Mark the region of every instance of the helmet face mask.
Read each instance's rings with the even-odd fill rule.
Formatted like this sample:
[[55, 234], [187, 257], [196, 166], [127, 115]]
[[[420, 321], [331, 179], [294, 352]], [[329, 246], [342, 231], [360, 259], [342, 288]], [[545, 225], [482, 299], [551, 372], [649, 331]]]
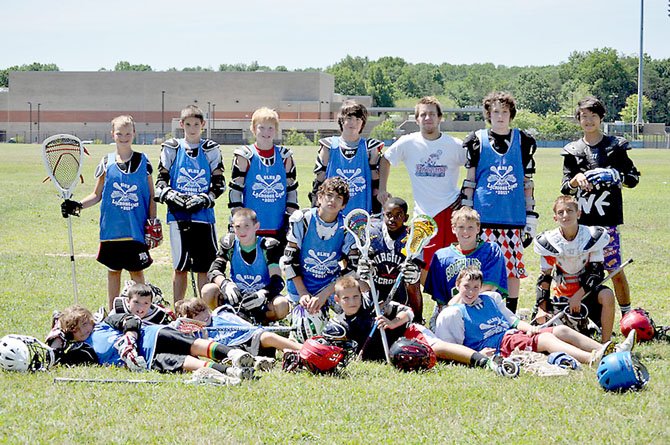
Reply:
[[320, 311], [315, 314], [310, 314], [302, 305], [298, 305], [292, 310], [291, 317], [292, 321], [291, 326], [296, 329], [295, 334], [296, 340], [301, 343], [305, 343], [308, 339], [321, 334], [327, 321], [322, 311]]
[[637, 337], [638, 341], [648, 341], [654, 338], [656, 331], [653, 321], [649, 316], [648, 312], [641, 308], [637, 308], [630, 311], [621, 318], [620, 323], [620, 328], [623, 335], [626, 337], [633, 328], [637, 331]]
[[330, 373], [338, 370], [338, 365], [346, 366], [346, 353], [342, 348], [332, 345], [322, 337], [313, 337], [306, 341], [300, 351], [299, 356], [303, 365], [314, 374]]
[[596, 375], [601, 386], [607, 391], [613, 391], [624, 392], [630, 390], [638, 390], [643, 388], [649, 381], [649, 374], [645, 366], [635, 357], [631, 355], [630, 351], [624, 351], [610, 354], [603, 358], [597, 369]]
[[11, 334], [0, 339], [0, 367], [6, 370], [22, 372], [33, 371], [46, 371], [54, 362], [54, 355], [53, 350], [35, 338], [28, 336]]
[[409, 339], [401, 336], [390, 348], [391, 361], [394, 366], [399, 369], [407, 372], [411, 371], [426, 370], [432, 368], [436, 362], [436, 356], [433, 350], [427, 345], [414, 339]]

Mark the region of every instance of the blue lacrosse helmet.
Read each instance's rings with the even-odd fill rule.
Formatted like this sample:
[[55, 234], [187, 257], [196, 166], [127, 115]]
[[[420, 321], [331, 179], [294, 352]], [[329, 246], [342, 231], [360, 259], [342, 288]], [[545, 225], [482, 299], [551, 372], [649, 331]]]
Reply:
[[568, 354], [564, 352], [554, 352], [547, 357], [547, 362], [565, 369], [577, 370], [580, 369], [580, 364], [575, 358]]
[[630, 351], [623, 351], [610, 354], [603, 358], [598, 367], [596, 375], [601, 386], [607, 391], [618, 391], [623, 392], [631, 389], [638, 390], [644, 387], [649, 382], [649, 374], [645, 366], [635, 357], [631, 355]]

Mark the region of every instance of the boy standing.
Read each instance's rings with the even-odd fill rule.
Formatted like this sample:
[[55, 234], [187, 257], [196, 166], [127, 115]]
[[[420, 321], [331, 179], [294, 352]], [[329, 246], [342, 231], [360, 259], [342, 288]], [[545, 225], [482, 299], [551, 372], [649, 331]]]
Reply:
[[116, 151], [103, 157], [95, 170], [96, 184], [94, 190], [80, 202], [65, 200], [60, 207], [64, 218], [70, 215], [79, 216], [81, 210], [101, 202], [100, 219], [100, 245], [97, 260], [108, 268], [107, 278], [108, 308], [112, 308], [113, 302], [120, 292], [122, 270], [129, 270], [131, 280], [141, 283], [145, 282], [143, 271], [153, 263], [148, 250], [157, 246], [162, 240], [162, 230], [160, 221], [156, 217], [156, 208], [152, 178], [152, 167], [147, 157], [142, 153], [132, 151], [132, 142], [135, 136], [135, 125], [132, 116], [123, 115], [112, 119], [112, 136], [116, 145]]
[[263, 236], [270, 236], [285, 244], [288, 216], [299, 208], [297, 193], [298, 184], [296, 174], [296, 169], [291, 150], [283, 146], [274, 145], [279, 123], [279, 115], [273, 110], [263, 107], [253, 112], [250, 128], [257, 140], [254, 145], [235, 148], [232, 164], [231, 180], [229, 184], [229, 207], [232, 213], [243, 207], [254, 210], [258, 216], [259, 227], [257, 234]]
[[534, 188], [532, 176], [535, 172], [534, 156], [536, 145], [535, 139], [522, 130], [509, 128], [516, 114], [515, 100], [510, 94], [502, 92], [493, 92], [485, 97], [483, 103], [485, 120], [491, 125], [491, 131], [485, 129], [470, 133], [462, 145], [467, 151], [467, 174], [463, 186], [463, 205], [471, 207], [478, 211], [481, 219], [482, 238], [486, 241], [498, 244], [507, 260], [508, 286], [509, 295], [506, 300], [507, 308], [516, 313], [521, 278], [526, 277], [523, 255], [524, 246], [530, 245], [537, 229], [538, 214], [534, 211], [535, 203], [533, 196]]
[[[620, 237], [618, 226], [623, 224], [623, 203], [621, 187], [633, 188], [638, 184], [640, 174], [627, 154], [630, 147], [627, 141], [620, 137], [608, 136], [603, 134], [600, 127], [606, 111], [601, 101], [594, 97], [587, 97], [578, 103], [575, 115], [584, 133], [582, 138], [565, 146], [561, 154], [564, 158], [561, 193], [576, 196], [581, 210], [579, 224], [604, 226], [611, 238], [606, 248], [604, 264], [606, 271], [611, 271], [619, 267], [622, 262], [620, 246]], [[627, 279], [623, 270], [612, 278], [617, 300], [623, 315], [631, 309], [630, 293]]]
[[338, 122], [341, 132], [341, 137], [334, 136], [319, 140], [319, 149], [314, 170], [315, 177], [310, 198], [313, 207], [317, 207], [318, 191], [325, 179], [337, 176], [342, 177], [347, 183], [349, 187], [350, 198], [344, 210], [345, 215], [355, 208], [363, 209], [370, 213], [379, 213], [380, 205], [376, 198], [379, 186], [379, 165], [383, 143], [375, 139], [365, 139], [360, 136], [366, 124], [368, 113], [366, 107], [354, 101], [345, 101], [338, 114]]
[[289, 298], [295, 303], [299, 303], [306, 308], [309, 313], [314, 314], [323, 309], [333, 296], [334, 282], [341, 274], [340, 259], [346, 259], [353, 243], [352, 237], [343, 231], [343, 211], [349, 199], [349, 188], [347, 182], [338, 176], [326, 180], [319, 188], [317, 195], [318, 207], [300, 210], [291, 215], [289, 232], [287, 236], [287, 244], [284, 255], [281, 260], [281, 267], [288, 282], [287, 287]]
[[449, 245], [456, 240], [449, 228], [452, 210], [459, 205], [459, 190], [457, 184], [460, 169], [465, 163], [465, 152], [462, 147], [462, 141], [440, 132], [440, 125], [443, 115], [439, 101], [433, 97], [423, 97], [415, 107], [415, 117], [421, 131], [400, 137], [384, 154], [380, 168], [380, 183], [378, 199], [383, 204], [390, 196], [387, 185], [391, 166], [404, 162], [410, 178], [414, 200], [414, 214], [425, 214], [432, 217], [438, 225], [438, 233], [424, 249], [424, 260], [428, 269], [434, 253], [438, 249]]
[[541, 255], [541, 273], [537, 285], [537, 307], [548, 313], [551, 305], [550, 286], [553, 280], [556, 284], [555, 291], [559, 298], [568, 300], [571, 312], [580, 313], [582, 303], [586, 305], [589, 311], [589, 317], [602, 328], [602, 341], [606, 342], [611, 338], [614, 316], [614, 296], [611, 290], [600, 283], [604, 279], [603, 248], [609, 243], [609, 237], [604, 227], [594, 226], [588, 227], [577, 223], [580, 213], [579, 206], [574, 197], [562, 195], [556, 199], [553, 208], [555, 221], [559, 224], [558, 228], [539, 234], [535, 240], [535, 252]]
[[495, 291], [503, 295], [507, 295], [507, 274], [504, 257], [498, 245], [494, 243], [485, 242], [479, 236], [481, 229], [479, 215], [476, 211], [468, 207], [463, 207], [453, 213], [451, 229], [457, 239], [457, 243], [441, 249], [436, 252], [428, 272], [424, 291], [431, 295], [436, 304], [435, 310], [429, 324], [430, 328], [434, 329], [437, 316], [457, 292], [456, 279], [461, 270], [470, 266], [475, 266], [481, 270], [484, 277], [483, 290]]
[[186, 291], [188, 271], [197, 272], [199, 289], [207, 283], [207, 271], [216, 255], [215, 217], [213, 208], [216, 198], [222, 194], [225, 189], [224, 171], [219, 144], [209, 139], [201, 139], [201, 133], [206, 123], [202, 111], [192, 104], [181, 111], [180, 126], [184, 131], [184, 139], [170, 139], [162, 144], [161, 154], [156, 185], [156, 198], [159, 202], [167, 204], [167, 220], [169, 224], [174, 273], [173, 278], [174, 302], [183, 299]]
[[[210, 282], [202, 288], [203, 299], [211, 309], [227, 304], [244, 317], [262, 323], [283, 319], [289, 313], [289, 300], [279, 294], [285, 288], [279, 264], [283, 250], [276, 239], [256, 236], [260, 224], [253, 209], [240, 208], [232, 216], [233, 237], [231, 233], [221, 238], [219, 250], [216, 258], [211, 265], [208, 275]], [[226, 278], [226, 267], [230, 263], [230, 273]]]

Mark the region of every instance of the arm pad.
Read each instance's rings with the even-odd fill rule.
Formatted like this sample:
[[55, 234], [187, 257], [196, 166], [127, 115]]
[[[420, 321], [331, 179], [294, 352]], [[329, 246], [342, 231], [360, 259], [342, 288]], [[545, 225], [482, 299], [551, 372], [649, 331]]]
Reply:
[[301, 276], [300, 263], [300, 249], [289, 245], [287, 245], [285, 249], [284, 254], [280, 261], [280, 268], [287, 280], [292, 279], [297, 276]]
[[587, 293], [593, 290], [597, 286], [601, 283], [604, 277], [604, 265], [600, 262], [595, 263], [588, 263], [585, 267], [584, 272], [580, 275], [579, 280], [581, 286]]

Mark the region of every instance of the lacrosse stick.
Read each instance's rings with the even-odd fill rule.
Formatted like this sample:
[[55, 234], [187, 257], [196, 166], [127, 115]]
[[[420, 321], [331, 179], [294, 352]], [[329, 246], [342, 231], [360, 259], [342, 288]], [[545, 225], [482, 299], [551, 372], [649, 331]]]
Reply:
[[[633, 258], [630, 258], [606, 276], [596, 285], [588, 292], [582, 297], [582, 301], [583, 300], [592, 293], [594, 289], [596, 289], [622, 271], [625, 267], [633, 262]], [[560, 311], [550, 319], [538, 327], [543, 328], [551, 326], [564, 316], [569, 316], [568, 312], [571, 310], [568, 305], [562, 310]], [[583, 303], [579, 317], [582, 318], [588, 317], [588, 309]], [[585, 310], [587, 314], [582, 317], [581, 314]]]
[[261, 326], [257, 325], [241, 326], [224, 326], [216, 327], [206, 326], [205, 322], [187, 318], [178, 318], [173, 324], [174, 327], [181, 332], [187, 334], [191, 334], [205, 330], [205, 331], [226, 332], [249, 331], [253, 331], [259, 329], [269, 332], [287, 333], [298, 330], [294, 327], [284, 326]]
[[[42, 146], [42, 156], [47, 173], [52, 182], [59, 192], [60, 197], [64, 200], [70, 199], [73, 195], [73, 191], [80, 176], [83, 162], [84, 147], [79, 139], [75, 136], [64, 134], [59, 134], [50, 137], [44, 140]], [[68, 227], [70, 256], [75, 305], [78, 303], [78, 291], [77, 287], [71, 216], [67, 216]]]
[[152, 380], [134, 379], [108, 379], [86, 378], [54, 378], [52, 382], [56, 383], [116, 383], [139, 384], [151, 384], [172, 383], [167, 381]]
[[[427, 215], [416, 215], [412, 220], [410, 226], [410, 232], [406, 241], [405, 250], [406, 257], [402, 268], [406, 267], [411, 260], [419, 256], [426, 245], [438, 232], [438, 227], [434, 219]], [[395, 282], [386, 299], [386, 302], [391, 301], [398, 289], [403, 279], [403, 275], [399, 274]]]
[[368, 336], [362, 346], [357, 357], [357, 360], [362, 360], [363, 354], [366, 349], [378, 326], [377, 322], [375, 321], [369, 335]]
[[[367, 211], [360, 209], [354, 209], [345, 216], [344, 225], [345, 228], [354, 238], [357, 247], [362, 257], [369, 260], [370, 236], [369, 224], [370, 216]], [[369, 287], [373, 301], [375, 313], [377, 317], [382, 315], [379, 299], [372, 277], [370, 275], [366, 281]], [[387, 363], [391, 364], [388, 341], [384, 330], [380, 328], [380, 333]]]

